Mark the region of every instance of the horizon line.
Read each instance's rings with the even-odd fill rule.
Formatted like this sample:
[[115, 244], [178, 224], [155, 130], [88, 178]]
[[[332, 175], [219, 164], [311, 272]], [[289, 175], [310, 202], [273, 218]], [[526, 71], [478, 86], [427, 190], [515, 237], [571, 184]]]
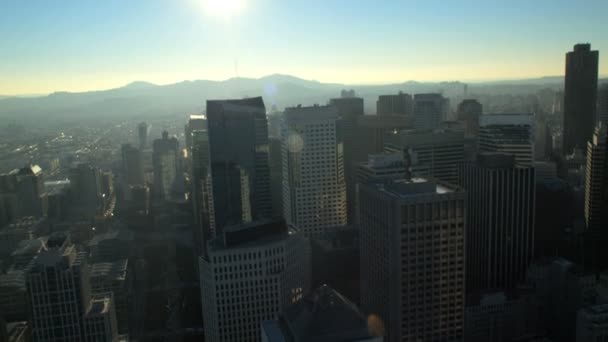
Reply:
[[[11, 94], [0, 94], [0, 100], [11, 98], [26, 98], [43, 97], [58, 93], [77, 94], [107, 91], [121, 89], [137, 83], [143, 83], [155, 87], [169, 86], [187, 82], [205, 81], [218, 83], [241, 79], [248, 80], [259, 80], [270, 77], [279, 76], [295, 78], [302, 81], [315, 82], [326, 85], [336, 85], [348, 87], [383, 86], [398, 85], [412, 82], [419, 83], [454, 83], [458, 82], [462, 83], [475, 84], [534, 80], [548, 78], [566, 77], [563, 75], [551, 75], [539, 76], [507, 78], [497, 78], [458, 80], [406, 80], [398, 82], [382, 82], [360, 83], [347, 83], [319, 81], [314, 79], [310, 79], [288, 74], [274, 73], [258, 77], [249, 77], [243, 76], [231, 77], [223, 79], [188, 79], [167, 83], [156, 83], [144, 80], [134, 80], [125, 84], [109, 88], [71, 91], [61, 90], [57, 90], [47, 93], [33, 93]], [[598, 81], [604, 78], [608, 78], [608, 74], [598, 75]]]

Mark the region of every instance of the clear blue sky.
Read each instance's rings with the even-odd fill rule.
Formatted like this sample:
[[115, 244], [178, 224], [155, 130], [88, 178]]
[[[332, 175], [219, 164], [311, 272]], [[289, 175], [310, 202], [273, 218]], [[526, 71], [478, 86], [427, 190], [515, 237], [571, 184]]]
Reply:
[[[608, 0], [497, 0], [487, 1], [465, 0], [383, 1], [284, 0], [0, 0], [0, 94], [46, 93], [58, 90], [74, 91], [109, 88], [140, 80], [163, 84], [189, 79], [224, 79], [236, 76], [257, 77], [274, 73], [283, 73], [320, 81], [350, 83], [379, 83], [412, 80], [466, 80], [509, 79], [563, 74], [565, 52], [578, 42], [590, 42], [593, 48], [600, 50], [600, 74], [608, 74]], [[233, 11], [211, 10], [226, 2], [240, 5]]]

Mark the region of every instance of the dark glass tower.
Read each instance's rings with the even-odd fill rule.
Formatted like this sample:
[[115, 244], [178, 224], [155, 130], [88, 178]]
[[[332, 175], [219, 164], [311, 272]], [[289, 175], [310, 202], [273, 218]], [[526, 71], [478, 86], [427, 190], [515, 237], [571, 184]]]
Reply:
[[591, 50], [591, 44], [578, 44], [574, 46], [574, 50], [566, 54], [566, 66], [564, 100], [564, 117], [563, 154], [570, 154], [574, 148], [585, 149], [589, 140], [591, 140], [596, 121], [596, 108], [598, 73], [598, 66], [599, 52]]
[[272, 208], [270, 185], [268, 132], [265, 106], [261, 97], [236, 100], [213, 100], [207, 101], [207, 113], [212, 184], [212, 192], [214, 207], [214, 222], [216, 231], [218, 235], [226, 225], [239, 224], [271, 216]]

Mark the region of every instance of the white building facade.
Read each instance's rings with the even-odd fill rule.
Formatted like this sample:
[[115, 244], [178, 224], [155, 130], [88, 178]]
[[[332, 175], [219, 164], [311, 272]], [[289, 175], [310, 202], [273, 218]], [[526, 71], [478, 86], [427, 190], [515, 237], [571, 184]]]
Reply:
[[287, 108], [284, 115], [283, 140], [282, 144], [283, 166], [283, 198], [284, 216], [288, 223], [295, 225], [305, 236], [310, 237], [318, 236], [331, 227], [339, 227], [347, 224], [346, 189], [344, 170], [344, 155], [343, 146], [339, 132], [339, 119], [336, 109], [331, 106], [314, 106], [312, 107], [303, 107]]
[[260, 326], [263, 321], [272, 319], [285, 307], [300, 300], [309, 290], [311, 273], [310, 264], [310, 242], [293, 228], [288, 226], [282, 221], [259, 221], [239, 226], [226, 227], [223, 234], [210, 241], [207, 258], [200, 258], [201, 292], [205, 337], [205, 341], [218, 342], [237, 342], [260, 341]]

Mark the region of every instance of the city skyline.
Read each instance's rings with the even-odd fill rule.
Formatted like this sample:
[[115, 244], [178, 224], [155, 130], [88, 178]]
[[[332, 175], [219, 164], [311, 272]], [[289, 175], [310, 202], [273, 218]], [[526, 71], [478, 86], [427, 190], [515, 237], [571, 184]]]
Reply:
[[[519, 79], [563, 74], [563, 53], [577, 43], [589, 43], [600, 51], [608, 49], [608, 43], [602, 39], [602, 14], [608, 10], [608, 2], [590, 1], [583, 6], [562, 1], [518, 2], [517, 6], [478, 1], [472, 1], [456, 6], [443, 6], [437, 3], [414, 4], [409, 2], [392, 3], [382, 7], [371, 4], [335, 2], [327, 3], [285, 4], [270, 0], [185, 0], [173, 2], [158, 1], [150, 2], [134, 1], [127, 4], [119, 2], [89, 3], [70, 2], [70, 6], [58, 7], [41, 3], [31, 6], [21, 3], [0, 4], [0, 30], [8, 33], [0, 45], [4, 57], [0, 70], [0, 95], [44, 94], [56, 91], [83, 91], [115, 88], [137, 80], [165, 84], [194, 79], [224, 80], [233, 77], [257, 77], [277, 73], [296, 75], [308, 79], [349, 84], [376, 84], [402, 82], [409, 80], [428, 81]], [[600, 54], [600, 75], [608, 74], [608, 65]]]

